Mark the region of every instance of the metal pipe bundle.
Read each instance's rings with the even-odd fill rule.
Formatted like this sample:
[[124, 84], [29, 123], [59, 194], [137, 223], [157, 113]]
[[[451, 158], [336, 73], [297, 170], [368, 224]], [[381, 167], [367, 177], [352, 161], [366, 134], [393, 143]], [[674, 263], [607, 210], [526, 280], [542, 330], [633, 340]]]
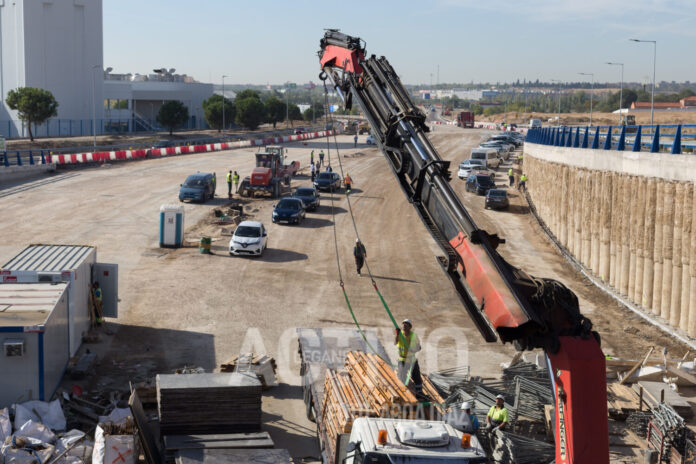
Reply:
[[512, 433], [497, 430], [494, 439], [494, 446], [492, 454], [493, 462], [498, 463], [535, 464], [549, 463], [553, 461], [555, 457], [555, 445], [543, 442]]

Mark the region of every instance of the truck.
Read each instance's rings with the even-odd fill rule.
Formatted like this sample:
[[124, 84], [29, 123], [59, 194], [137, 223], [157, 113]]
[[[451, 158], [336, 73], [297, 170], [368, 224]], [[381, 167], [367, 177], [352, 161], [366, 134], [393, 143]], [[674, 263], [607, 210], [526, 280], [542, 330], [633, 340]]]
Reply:
[[329, 81], [349, 110], [354, 103], [360, 106], [401, 189], [442, 252], [437, 259], [465, 309], [486, 342], [512, 343], [518, 351], [543, 349], [549, 367], [551, 388], [554, 393], [556, 464], [609, 464], [609, 436], [607, 416], [606, 364], [599, 337], [588, 318], [581, 313], [577, 296], [558, 280], [532, 276], [506, 261], [497, 250], [506, 240], [479, 227], [451, 186], [450, 161], [442, 159], [426, 134], [429, 130], [426, 115], [414, 105], [410, 95], [386, 57], [367, 53], [362, 39], [331, 29], [326, 31], [320, 42], [319, 58], [321, 67], [320, 79]]
[[[403, 419], [390, 417], [359, 417], [354, 420], [350, 432], [339, 433], [334, 442], [329, 442], [330, 438], [321, 408], [324, 392], [326, 374], [329, 369], [337, 370], [343, 367], [349, 351], [373, 352], [388, 362], [389, 358], [375, 331], [338, 328], [297, 328], [303, 396], [308, 419], [316, 422], [322, 460], [324, 464], [409, 463], [417, 464], [446, 463], [484, 463], [488, 461], [482, 446], [475, 436], [466, 434], [468, 443], [462, 446], [464, 434], [440, 420]], [[378, 439], [380, 431], [387, 438]]]
[[255, 154], [256, 162], [256, 166], [252, 171], [251, 175], [244, 178], [239, 189], [240, 195], [248, 197], [253, 196], [260, 192], [268, 193], [274, 198], [280, 198], [282, 190], [282, 183], [289, 187], [291, 177], [295, 176], [300, 167], [299, 161], [293, 161], [289, 164], [285, 164], [285, 156], [287, 150], [280, 146], [266, 146], [263, 150]]
[[540, 128], [542, 127], [542, 123], [540, 119], [530, 119], [528, 127], [530, 129], [535, 129]]
[[457, 126], [467, 128], [465, 127], [474, 128], [474, 119], [475, 121], [474, 113], [470, 111], [460, 112], [457, 117]]

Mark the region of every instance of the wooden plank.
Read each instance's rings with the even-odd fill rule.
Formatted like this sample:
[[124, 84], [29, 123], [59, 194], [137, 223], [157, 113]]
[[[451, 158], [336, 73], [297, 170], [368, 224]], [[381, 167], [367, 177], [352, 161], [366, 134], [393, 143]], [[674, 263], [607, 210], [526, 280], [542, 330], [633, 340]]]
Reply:
[[638, 363], [635, 364], [625, 375], [621, 380], [619, 383], [624, 384], [631, 376], [637, 369], [645, 363], [652, 353], [654, 348], [651, 346], [643, 360]]
[[681, 369], [672, 366], [668, 366], [667, 369], [669, 372], [684, 380], [692, 385], [696, 385], [696, 376], [693, 375]]

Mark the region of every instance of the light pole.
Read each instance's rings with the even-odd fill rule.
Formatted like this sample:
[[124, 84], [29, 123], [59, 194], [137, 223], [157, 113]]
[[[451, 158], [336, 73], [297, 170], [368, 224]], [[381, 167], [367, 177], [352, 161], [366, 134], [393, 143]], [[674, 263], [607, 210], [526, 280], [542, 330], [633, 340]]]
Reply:
[[619, 119], [619, 123], [621, 126], [623, 120], [622, 109], [622, 105], [623, 101], [622, 96], [623, 81], [624, 69], [624, 63], [612, 62], [606, 62], [607, 65], [611, 65], [620, 66], [621, 68], [620, 92], [620, 98]]
[[224, 81], [225, 77], [229, 77], [225, 75], [222, 75], [222, 134], [224, 137], [225, 129], [225, 98], [224, 85]]
[[557, 120], [559, 127], [560, 125], [560, 87], [561, 81], [556, 79], [551, 79], [552, 82], [554, 82], [558, 83], [558, 107]]
[[653, 70], [652, 94], [651, 99], [651, 126], [654, 122], [654, 96], [655, 90], [656, 58], [656, 40], [648, 40], [632, 39], [628, 40], [635, 42], [648, 43], [652, 43], [654, 47]]
[[287, 88], [285, 89], [286, 103], [286, 130], [289, 126], [289, 89]]
[[96, 138], [96, 114], [95, 91], [95, 84], [94, 69], [102, 69], [102, 65], [95, 65], [91, 67], [92, 71], [92, 108], [93, 116], [92, 121], [93, 143], [95, 149], [97, 145]]
[[577, 74], [588, 76], [591, 76], [592, 80], [591, 86], [590, 103], [590, 120], [589, 125], [592, 126], [593, 100], [593, 95], [594, 77], [594, 73], [585, 73], [581, 72]]

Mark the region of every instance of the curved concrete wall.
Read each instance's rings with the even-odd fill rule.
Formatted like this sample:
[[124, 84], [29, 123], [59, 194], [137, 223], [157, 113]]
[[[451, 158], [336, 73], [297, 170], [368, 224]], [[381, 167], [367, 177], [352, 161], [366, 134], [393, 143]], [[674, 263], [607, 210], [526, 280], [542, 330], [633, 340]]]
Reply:
[[624, 152], [556, 147], [526, 143], [524, 150], [524, 171], [529, 178], [528, 185], [529, 193], [539, 215], [560, 244], [579, 261], [618, 293], [691, 336], [696, 337], [696, 187], [696, 156]]

